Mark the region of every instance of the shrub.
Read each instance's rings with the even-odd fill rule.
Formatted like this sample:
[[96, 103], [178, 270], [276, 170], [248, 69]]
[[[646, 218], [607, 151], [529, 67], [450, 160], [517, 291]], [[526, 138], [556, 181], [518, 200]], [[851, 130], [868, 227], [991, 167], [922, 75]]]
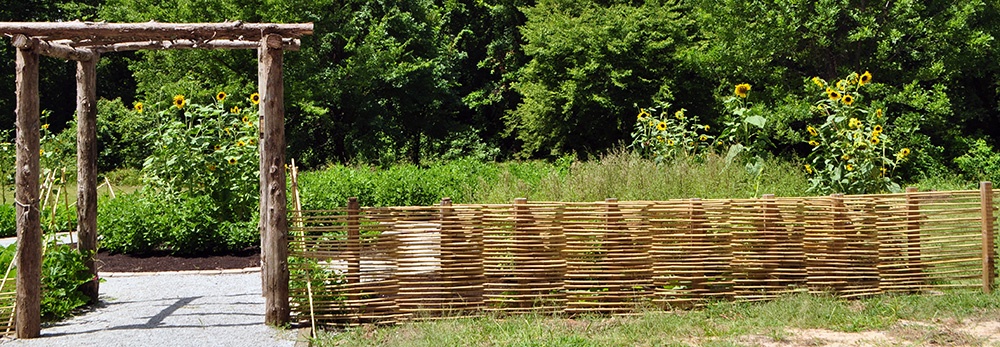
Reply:
[[1000, 153], [998, 153], [983, 139], [977, 139], [972, 144], [967, 152], [954, 160], [962, 175], [968, 179], [976, 181], [984, 181], [999, 182], [1000, 176]]
[[10, 205], [0, 205], [0, 237], [9, 237], [16, 236], [16, 231], [15, 210], [14, 206]]
[[76, 308], [84, 305], [89, 301], [88, 297], [78, 290], [79, 286], [92, 279], [84, 262], [87, 256], [68, 245], [58, 245], [51, 243], [46, 247], [42, 268], [42, 287], [41, 310], [44, 319], [53, 320], [67, 316]]

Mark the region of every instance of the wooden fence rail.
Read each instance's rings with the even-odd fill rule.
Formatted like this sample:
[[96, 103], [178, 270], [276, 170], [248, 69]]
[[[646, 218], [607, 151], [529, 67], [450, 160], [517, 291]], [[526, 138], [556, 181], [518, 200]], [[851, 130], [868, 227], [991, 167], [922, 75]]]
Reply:
[[693, 307], [711, 300], [757, 301], [797, 292], [829, 293], [847, 298], [894, 292], [911, 293], [949, 288], [965, 288], [989, 291], [993, 283], [994, 194], [989, 183], [979, 191], [922, 192], [912, 190], [899, 194], [783, 198], [767, 195], [758, 199], [724, 200], [618, 201], [614, 199], [594, 203], [536, 202], [519, 199], [508, 205], [457, 205], [446, 199], [436, 206], [369, 208], [352, 201], [348, 209], [329, 211], [294, 211], [289, 218], [290, 301], [295, 321], [337, 325], [476, 315], [486, 312], [540, 312], [625, 314], [649, 307]]

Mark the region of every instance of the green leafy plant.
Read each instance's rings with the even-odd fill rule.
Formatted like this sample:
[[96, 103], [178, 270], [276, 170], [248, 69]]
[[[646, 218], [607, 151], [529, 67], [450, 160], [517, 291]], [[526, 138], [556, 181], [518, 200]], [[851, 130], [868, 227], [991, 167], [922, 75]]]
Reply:
[[41, 310], [44, 319], [53, 320], [67, 316], [76, 308], [86, 304], [90, 299], [79, 290], [79, 286], [93, 279], [90, 274], [84, 262], [88, 255], [80, 252], [69, 245], [58, 245], [54, 243], [49, 243], [46, 248], [42, 268], [42, 287]]
[[819, 98], [815, 103], [814, 112], [819, 116], [825, 118], [825, 122], [815, 127], [810, 125], [805, 129], [809, 137], [808, 145], [813, 147], [804, 168], [810, 175], [810, 192], [823, 194], [836, 192], [852, 194], [865, 193], [876, 193], [885, 191], [900, 192], [895, 173], [898, 164], [906, 161], [912, 150], [904, 147], [895, 153], [892, 148], [894, 138], [889, 135], [888, 118], [881, 108], [865, 106], [863, 90], [865, 84], [871, 83], [872, 75], [867, 72], [863, 74], [852, 73], [832, 84], [817, 77], [812, 79]]
[[686, 114], [685, 109], [675, 110], [672, 115], [668, 114], [669, 104], [664, 104], [658, 107], [648, 109], [640, 109], [640, 113], [637, 115], [632, 136], [633, 140], [630, 146], [635, 152], [644, 157], [651, 158], [658, 162], [669, 160], [680, 154], [695, 155], [708, 149], [715, 137], [707, 133], [710, 129], [710, 125], [700, 124], [698, 116]]
[[247, 220], [257, 208], [256, 204], [259, 194], [259, 157], [257, 145], [258, 126], [255, 108], [259, 98], [256, 93], [250, 96], [249, 102], [252, 106], [242, 108], [229, 100], [225, 93], [220, 92], [216, 96], [215, 102], [208, 105], [189, 104], [183, 95], [177, 95], [171, 106], [157, 113], [159, 124], [147, 137], [154, 149], [143, 165], [143, 172], [150, 188], [176, 195], [181, 193], [210, 196], [227, 220]]
[[954, 161], [963, 175], [967, 178], [973, 180], [999, 182], [1000, 174], [1000, 153], [996, 152], [992, 146], [987, 143], [984, 139], [977, 139], [971, 145], [968, 151], [961, 156], [954, 159]]

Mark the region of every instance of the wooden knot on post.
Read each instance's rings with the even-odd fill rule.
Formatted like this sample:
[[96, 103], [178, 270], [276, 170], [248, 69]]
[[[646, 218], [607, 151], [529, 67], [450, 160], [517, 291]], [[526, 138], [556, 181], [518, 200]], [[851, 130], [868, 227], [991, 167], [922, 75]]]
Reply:
[[23, 50], [29, 50], [33, 49], [36, 45], [37, 39], [30, 38], [23, 34], [19, 34], [14, 36], [12, 43], [16, 48]]
[[282, 38], [280, 35], [274, 34], [267, 34], [265, 39], [267, 47], [273, 49], [281, 49], [282, 47]]

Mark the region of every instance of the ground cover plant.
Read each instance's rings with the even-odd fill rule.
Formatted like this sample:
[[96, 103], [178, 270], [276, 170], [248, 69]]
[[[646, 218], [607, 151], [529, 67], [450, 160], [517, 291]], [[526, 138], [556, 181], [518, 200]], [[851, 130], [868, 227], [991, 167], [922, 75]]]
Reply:
[[934, 345], [975, 346], [998, 342], [988, 330], [980, 331], [961, 329], [985, 321], [997, 325], [995, 315], [999, 310], [997, 294], [983, 294], [979, 292], [949, 292], [942, 295], [877, 296], [858, 300], [844, 300], [825, 295], [795, 294], [769, 302], [749, 303], [714, 303], [700, 309], [685, 311], [651, 309], [637, 315], [613, 317], [594, 315], [570, 316], [535, 314], [448, 319], [410, 322], [391, 326], [368, 326], [320, 332], [314, 344], [320, 346], [636, 346], [654, 345], [675, 346], [745, 346], [778, 344], [803, 345], [824, 345], [834, 343], [872, 345]]

